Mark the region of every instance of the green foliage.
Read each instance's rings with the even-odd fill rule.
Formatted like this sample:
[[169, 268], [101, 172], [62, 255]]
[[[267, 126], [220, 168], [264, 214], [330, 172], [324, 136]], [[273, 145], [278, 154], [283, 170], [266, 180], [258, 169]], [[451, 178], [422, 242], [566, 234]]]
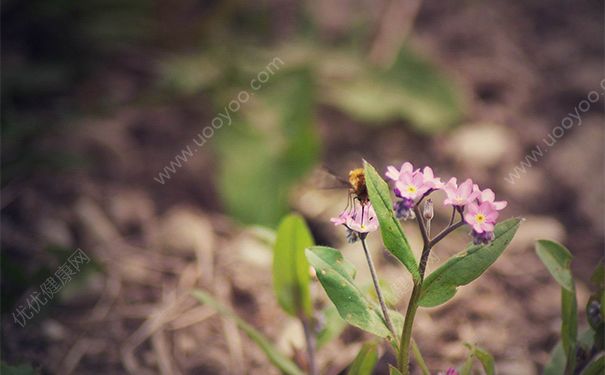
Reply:
[[[350, 324], [381, 337], [390, 338], [391, 334], [383, 318], [380, 308], [366, 297], [354, 283], [353, 278], [354, 272], [352, 272], [353, 266], [346, 262], [338, 250], [327, 247], [316, 246], [306, 250], [306, 255], [309, 262], [315, 269], [318, 278], [329, 297], [336, 307], [341, 317]], [[399, 331], [403, 320], [402, 316], [394, 311], [390, 311], [390, 315], [396, 330]]]
[[574, 290], [574, 283], [570, 268], [572, 256], [568, 249], [553, 241], [545, 240], [540, 240], [536, 242], [535, 249], [538, 256], [547, 268], [553, 277], [562, 287], [570, 292]]
[[439, 305], [446, 302], [454, 296], [458, 287], [468, 284], [479, 277], [500, 256], [512, 239], [520, 224], [521, 220], [516, 218], [512, 218], [497, 224], [494, 231], [495, 239], [489, 245], [472, 245], [465, 251], [451, 258], [428, 276], [423, 283], [419, 304], [424, 307], [431, 307]]
[[[286, 72], [279, 72], [266, 87], [256, 93], [254, 100], [242, 105], [243, 114], [229, 112], [233, 122], [231, 126], [226, 125], [216, 130], [217, 147], [220, 157], [219, 192], [228, 212], [244, 223], [274, 226], [288, 210], [288, 197], [290, 187], [296, 182], [315, 164], [318, 155], [319, 141], [315, 131], [314, 123], [313, 84], [308, 70]], [[262, 198], [262, 207], [258, 204]]]
[[273, 280], [274, 288], [278, 301], [283, 309], [290, 315], [299, 317], [304, 316], [311, 318], [313, 314], [313, 308], [309, 288], [310, 277], [309, 272], [310, 268], [305, 255], [305, 249], [314, 245], [313, 237], [303, 218], [298, 215], [292, 214], [285, 217], [281, 222], [278, 228], [274, 249], [273, 264]]
[[389, 364], [389, 375], [402, 375], [402, 373], [395, 367]]
[[254, 341], [272, 363], [285, 374], [292, 375], [304, 375], [304, 372], [294, 363], [276, 349], [264, 335], [243, 320], [228, 308], [216, 300], [207, 293], [201, 290], [193, 290], [192, 295], [202, 303], [207, 305], [213, 308], [223, 316], [233, 320], [242, 331], [244, 331], [249, 338]]
[[26, 365], [10, 366], [3, 362], [1, 363], [0, 364], [0, 373], [4, 375], [34, 375], [38, 374], [38, 371], [34, 370], [30, 365]]
[[536, 242], [535, 249], [538, 256], [542, 261], [553, 277], [561, 286], [562, 318], [561, 337], [563, 348], [567, 358], [567, 369], [575, 369], [577, 332], [577, 306], [574, 280], [570, 269], [572, 257], [570, 251], [563, 246], [555, 242], [547, 240], [540, 240]]
[[364, 343], [348, 370], [347, 375], [371, 375], [378, 359], [377, 344], [373, 342]]
[[[470, 374], [470, 370], [472, 369], [472, 361], [475, 357], [481, 364], [486, 374], [487, 375], [495, 375], [495, 362], [493, 357], [490, 353], [483, 349], [475, 345], [473, 345], [465, 342], [465, 346], [470, 350], [469, 356], [466, 361], [464, 367], [465, 371], [468, 367], [468, 371], [466, 374]], [[461, 371], [461, 375], [465, 374], [465, 372]]]
[[417, 344], [413, 338], [411, 340], [411, 345], [413, 354], [417, 364], [420, 369], [422, 373], [422, 375], [431, 375], [429, 370]]
[[341, 318], [338, 311], [334, 305], [328, 305], [321, 313], [323, 316], [323, 320], [324, 326], [319, 332], [316, 337], [317, 344], [317, 348], [319, 349], [332, 340], [339, 336], [346, 327], [347, 323]]
[[388, 186], [370, 163], [364, 161], [365, 177], [369, 196], [377, 216], [380, 226], [381, 233], [385, 247], [410, 271], [414, 280], [420, 279], [417, 263], [408, 241], [398, 221], [394, 215], [392, 202], [390, 196], [390, 191]]
[[[550, 354], [550, 360], [545, 366], [543, 373], [543, 375], [563, 375], [565, 370], [566, 364], [566, 354], [563, 348], [561, 341], [559, 341], [553, 349]], [[595, 333], [590, 329], [581, 332], [578, 336], [578, 346], [584, 350], [588, 350], [592, 347], [594, 343], [593, 338]]]
[[427, 60], [418, 55], [411, 47], [407, 46], [401, 50], [395, 63], [385, 71], [366, 65], [352, 77], [332, 84], [326, 96], [328, 102], [356, 119], [373, 123], [382, 123], [394, 120], [405, 120], [418, 131], [424, 133], [435, 133], [449, 128], [459, 120], [464, 110], [464, 105], [460, 98], [461, 93], [450, 80]]
[[605, 353], [600, 353], [588, 363], [580, 373], [580, 375], [602, 375], [605, 371]]

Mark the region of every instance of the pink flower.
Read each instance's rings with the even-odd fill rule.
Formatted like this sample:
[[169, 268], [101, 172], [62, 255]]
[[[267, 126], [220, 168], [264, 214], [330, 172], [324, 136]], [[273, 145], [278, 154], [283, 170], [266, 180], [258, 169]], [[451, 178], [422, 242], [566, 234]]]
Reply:
[[443, 187], [443, 183], [442, 183], [440, 178], [434, 176], [433, 171], [430, 167], [429, 168], [428, 166], [424, 168], [422, 173], [423, 177], [424, 184], [430, 187], [430, 189], [442, 189]]
[[459, 375], [459, 372], [454, 368], [448, 368], [445, 374], [446, 375]]
[[431, 184], [426, 184], [422, 173], [418, 171], [413, 173], [409, 173], [401, 174], [399, 180], [395, 184], [395, 193], [398, 197], [410, 199], [415, 199], [422, 196], [431, 188]]
[[413, 166], [410, 162], [405, 162], [405, 164], [404, 162], [399, 170], [398, 170], [393, 166], [388, 166], [387, 168], [386, 177], [387, 177], [394, 181], [398, 181], [402, 175], [407, 174], [412, 174], [412, 172], [414, 172]]
[[493, 232], [494, 228], [494, 225], [499, 214], [490, 202], [485, 202], [478, 204], [474, 202], [468, 205], [464, 215], [465, 222], [471, 226], [474, 232], [480, 234], [486, 232]]
[[370, 203], [364, 204], [357, 204], [351, 209], [344, 211], [337, 217], [331, 219], [331, 222], [335, 225], [344, 225], [347, 229], [360, 234], [365, 234], [377, 230], [379, 225], [374, 209]]
[[457, 184], [457, 178], [451, 178], [443, 187], [448, 197], [444, 201], [444, 205], [451, 205], [461, 207], [463, 207], [470, 203], [478, 197], [480, 193], [478, 191], [474, 191], [473, 187], [473, 183], [471, 179], [468, 179], [459, 186]]
[[495, 201], [495, 195], [493, 191], [489, 188], [481, 191], [478, 185], [474, 185], [473, 190], [479, 192], [478, 201], [481, 203], [490, 203], [495, 210], [499, 211], [503, 209], [507, 206], [507, 201]]

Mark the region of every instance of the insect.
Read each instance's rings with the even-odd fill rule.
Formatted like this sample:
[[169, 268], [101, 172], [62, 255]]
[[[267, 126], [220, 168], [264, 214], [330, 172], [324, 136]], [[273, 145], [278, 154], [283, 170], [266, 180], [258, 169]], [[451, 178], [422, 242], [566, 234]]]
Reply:
[[350, 171], [347, 178], [342, 178], [325, 167], [321, 167], [314, 173], [312, 185], [321, 189], [331, 189], [335, 188], [340, 189], [345, 188], [349, 189], [350, 196], [351, 200], [356, 199], [363, 205], [369, 202], [369, 198], [365, 179], [364, 168], [356, 168]]
[[351, 192], [355, 199], [359, 200], [359, 202], [363, 205], [369, 202], [369, 198], [365, 179], [364, 168], [357, 168], [349, 171], [348, 181]]

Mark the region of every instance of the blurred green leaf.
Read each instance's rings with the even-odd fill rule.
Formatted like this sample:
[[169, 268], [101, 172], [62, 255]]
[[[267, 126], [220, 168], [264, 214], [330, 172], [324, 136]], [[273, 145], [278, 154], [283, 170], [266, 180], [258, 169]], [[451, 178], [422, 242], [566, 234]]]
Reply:
[[421, 57], [408, 46], [401, 50], [395, 63], [388, 70], [383, 71], [369, 65], [362, 71], [347, 79], [339, 80], [327, 85], [328, 90], [324, 98], [328, 103], [337, 107], [355, 119], [373, 123], [378, 123], [401, 119], [408, 121], [415, 129], [423, 133], [432, 133], [444, 130], [455, 124], [461, 118], [464, 108], [461, 91], [438, 69], [426, 59]]
[[471, 375], [473, 365], [473, 361], [474, 353], [470, 352], [468, 356], [459, 372], [460, 372], [460, 375]]
[[207, 305], [213, 308], [223, 316], [232, 319], [242, 331], [244, 331], [249, 338], [257, 344], [271, 362], [284, 373], [290, 375], [304, 375], [304, 373], [297, 365], [282, 354], [272, 345], [268, 339], [257, 330], [243, 320], [228, 308], [216, 300], [203, 290], [193, 290], [192, 295], [202, 303]]
[[571, 273], [570, 266], [572, 256], [568, 249], [553, 241], [545, 240], [536, 241], [535, 250], [538, 256], [547, 268], [555, 280], [564, 288], [569, 291], [574, 291], [574, 286], [573, 277]]
[[389, 364], [389, 375], [402, 375], [402, 373], [395, 367]]
[[553, 277], [561, 285], [561, 312], [562, 318], [561, 337], [564, 351], [567, 355], [568, 362], [566, 366], [571, 370], [575, 367], [576, 354], [575, 356], [577, 333], [577, 307], [575, 287], [573, 276], [570, 269], [572, 257], [571, 252], [563, 246], [553, 241], [545, 240], [538, 240], [535, 245], [535, 249], [538, 256], [542, 261]]
[[305, 249], [314, 245], [313, 238], [304, 219], [299, 215], [292, 214], [285, 217], [281, 222], [278, 228], [273, 257], [273, 280], [274, 288], [278, 301], [284, 310], [291, 315], [297, 317], [305, 316], [310, 318], [313, 314], [313, 308], [309, 289], [310, 277], [309, 272], [310, 268], [305, 255]]
[[428, 368], [420, 350], [415, 340], [412, 337], [411, 341], [411, 345], [413, 354], [418, 366], [420, 369], [423, 375], [430, 375], [430, 371]]
[[273, 227], [288, 210], [288, 201], [289, 189], [310, 170], [318, 158], [319, 142], [314, 125], [312, 80], [308, 70], [299, 70], [272, 76], [266, 86], [255, 92], [254, 103], [241, 103], [243, 115], [229, 112], [233, 120], [232, 126], [224, 126], [215, 131], [218, 140], [216, 144], [220, 157], [219, 192], [228, 212], [241, 221], [248, 224], [259, 224]]
[[[543, 375], [563, 375], [565, 370], [566, 358], [566, 354], [563, 348], [561, 341], [558, 342], [551, 352], [549, 361], [544, 368]], [[578, 336], [578, 343], [580, 347], [587, 350], [592, 347], [594, 343], [593, 339], [594, 335], [594, 331], [592, 329], [588, 329], [582, 332]]]
[[[309, 262], [315, 269], [318, 278], [329, 297], [336, 307], [341, 317], [350, 324], [381, 337], [391, 338], [391, 334], [383, 319], [381, 310], [376, 304], [364, 296], [354, 283], [351, 273], [352, 266], [345, 261], [338, 250], [327, 247], [316, 246], [306, 250], [306, 255]], [[390, 311], [390, 316], [397, 331], [402, 327], [403, 317], [395, 311]]]
[[605, 373], [605, 353], [600, 353], [588, 363], [580, 373], [580, 375], [601, 375]]
[[364, 343], [348, 370], [347, 375], [371, 375], [378, 359], [377, 348], [377, 344], [373, 342]]
[[196, 55], [184, 56], [177, 56], [166, 61], [161, 65], [160, 76], [160, 85], [184, 95], [193, 95], [218, 83], [223, 77], [225, 73], [224, 69], [224, 65], [210, 57], [205, 53]]
[[393, 211], [393, 205], [390, 196], [390, 191], [388, 185], [380, 176], [372, 165], [368, 162], [364, 162], [365, 176], [369, 196], [379, 221], [381, 233], [385, 247], [410, 271], [414, 280], [420, 279], [417, 263], [408, 241], [398, 221], [395, 217]]
[[323, 320], [323, 327], [317, 335], [316, 339], [317, 341], [317, 348], [320, 349], [329, 342], [339, 336], [346, 327], [347, 323], [341, 318], [337, 309], [334, 305], [329, 305], [321, 312]]
[[467, 343], [464, 344], [469, 350], [471, 355], [477, 358], [481, 364], [486, 374], [487, 375], [495, 375], [495, 361], [493, 357], [490, 353], [483, 349], [478, 347], [478, 346]]
[[495, 238], [489, 245], [472, 245], [465, 251], [451, 258], [428, 276], [423, 283], [422, 288], [419, 305], [425, 307], [433, 307], [444, 303], [453, 297], [457, 291], [457, 287], [468, 284], [479, 277], [500, 256], [512, 239], [516, 232], [520, 224], [521, 220], [514, 217], [496, 225], [494, 232]]
[[4, 363], [0, 363], [0, 373], [4, 375], [36, 375], [38, 372], [31, 367], [30, 365], [26, 365], [10, 366]]

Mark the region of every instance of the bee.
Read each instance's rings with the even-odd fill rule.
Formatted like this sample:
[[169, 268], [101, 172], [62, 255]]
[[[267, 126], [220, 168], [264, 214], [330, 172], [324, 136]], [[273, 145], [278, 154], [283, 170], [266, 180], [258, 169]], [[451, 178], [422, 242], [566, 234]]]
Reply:
[[357, 168], [349, 171], [348, 182], [350, 190], [352, 196], [356, 199], [363, 205], [367, 204], [369, 202], [369, 198], [365, 179], [364, 168]]

